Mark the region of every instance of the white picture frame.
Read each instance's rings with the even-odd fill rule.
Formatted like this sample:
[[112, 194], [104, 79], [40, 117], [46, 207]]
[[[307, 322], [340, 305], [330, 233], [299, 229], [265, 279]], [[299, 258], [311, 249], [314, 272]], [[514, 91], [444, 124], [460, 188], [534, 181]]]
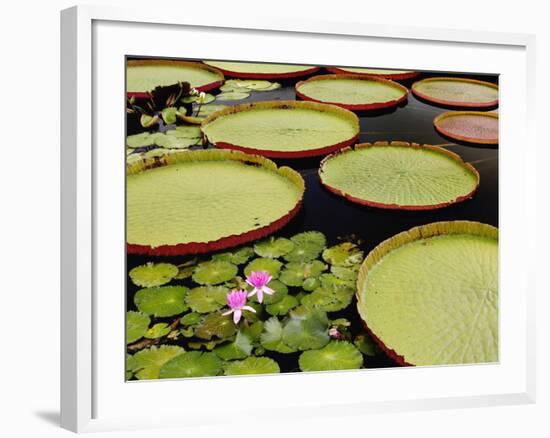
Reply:
[[[255, 418], [345, 415], [408, 410], [531, 403], [535, 400], [534, 302], [533, 265], [522, 255], [535, 245], [536, 216], [526, 211], [535, 207], [535, 147], [533, 123], [534, 93], [534, 39], [532, 35], [466, 31], [323, 21], [286, 20], [269, 17], [227, 19], [225, 15], [213, 13], [207, 17], [169, 11], [80, 6], [62, 11], [61, 54], [62, 103], [61, 220], [62, 355], [61, 426], [76, 432], [137, 428], [192, 425], [211, 420], [200, 411], [200, 404], [208, 399], [219, 423], [231, 422], [231, 400], [226, 394], [258, 388], [262, 395], [244, 416]], [[345, 49], [370, 48], [371, 67], [395, 67], [413, 70], [474, 71], [500, 74], [500, 141], [501, 363], [494, 365], [400, 369], [294, 375], [124, 383], [124, 297], [124, 193], [123, 148], [119, 156], [105, 149], [105, 144], [122, 143], [124, 132], [124, 54], [364, 66], [353, 62]], [[181, 400], [179, 408], [154, 414], [148, 406], [148, 416], [139, 411], [138, 398], [166, 396], [183, 389], [193, 396], [191, 404]], [[207, 43], [182, 49], [179, 34], [191, 39], [208, 37]], [[238, 44], [222, 47], [220, 40], [249, 41], [247, 53], [240, 52]], [[290, 402], [283, 398], [290, 388], [301, 388]], [[388, 56], [388, 47], [401, 53], [397, 59]], [[520, 140], [523, 146], [520, 154], [510, 146]], [[269, 44], [270, 51], [260, 49], [255, 41]], [[154, 37], [163, 38], [166, 44], [150, 44]], [[521, 239], [512, 231], [522, 226]], [[368, 383], [369, 393], [357, 390]], [[107, 288], [114, 298], [106, 303]]]

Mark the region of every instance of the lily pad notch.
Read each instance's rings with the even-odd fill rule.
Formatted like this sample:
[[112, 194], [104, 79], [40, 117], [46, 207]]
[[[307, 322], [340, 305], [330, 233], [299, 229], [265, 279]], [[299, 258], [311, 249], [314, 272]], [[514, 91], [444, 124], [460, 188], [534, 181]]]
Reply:
[[[143, 66], [150, 67], [170, 67], [201, 70], [213, 76], [213, 80], [209, 82], [195, 87], [198, 91], [207, 92], [218, 88], [225, 82], [225, 78], [222, 72], [214, 67], [197, 62], [176, 60], [158, 59], [144, 59], [140, 60], [128, 60], [126, 66], [127, 71], [133, 68], [138, 68]], [[150, 96], [149, 90], [127, 90], [127, 98], [149, 98]], [[174, 84], [167, 84], [162, 86], [174, 85], [178, 82], [174, 82]]]
[[[205, 137], [218, 148], [236, 150], [248, 153], [262, 155], [269, 158], [302, 158], [325, 155], [354, 144], [358, 139], [360, 130], [358, 117], [351, 111], [332, 105], [314, 102], [300, 101], [262, 101], [253, 103], [230, 106], [213, 114], [204, 120], [201, 128]], [[301, 110], [310, 111], [314, 114], [322, 114], [340, 121], [345, 121], [348, 131], [342, 139], [336, 143], [308, 148], [307, 147], [292, 149], [277, 148], [273, 146], [260, 147], [260, 145], [239, 145], [232, 141], [227, 141], [222, 138], [227, 135], [223, 133], [211, 134], [213, 124], [225, 117], [256, 111], [267, 111], [271, 110], [284, 111]], [[308, 136], [304, 134], [304, 142], [308, 142]]]
[[[214, 150], [202, 150], [204, 151], [180, 152], [153, 159], [145, 159], [127, 166], [127, 177], [173, 165], [192, 163], [217, 162], [236, 162], [242, 164], [244, 169], [251, 165], [250, 170], [264, 170], [278, 181], [285, 181], [285, 187], [292, 188], [291, 200], [288, 204], [293, 206], [281, 216], [276, 218], [266, 225], [247, 230], [239, 234], [225, 235], [210, 241], [195, 241], [167, 244], [153, 245], [141, 242], [127, 241], [127, 253], [132, 254], [139, 254], [168, 256], [205, 253], [238, 246], [244, 243], [257, 240], [270, 235], [284, 226], [293, 219], [301, 208], [305, 189], [305, 182], [299, 173], [286, 166], [280, 167], [270, 160], [258, 155], [251, 155], [236, 151]], [[128, 207], [127, 221], [131, 211]], [[128, 228], [128, 238], [130, 238], [130, 228]], [[130, 197], [127, 193], [127, 202]]]
[[[303, 81], [298, 82], [295, 87], [297, 97], [303, 100], [335, 105], [353, 111], [363, 111], [390, 108], [399, 105], [407, 100], [408, 96], [408, 89], [400, 84], [380, 77], [354, 74], [335, 74], [333, 75], [327, 75], [315, 76]], [[325, 100], [316, 95], [314, 90], [307, 91], [308, 86], [319, 85], [324, 82], [330, 88], [330, 83], [337, 84], [339, 81], [356, 81], [356, 91], [360, 91], [362, 87], [366, 87], [373, 85], [395, 90], [400, 96], [396, 98], [371, 102], [357, 103], [349, 103], [342, 99], [336, 99]], [[335, 89], [335, 95], [339, 93]]]

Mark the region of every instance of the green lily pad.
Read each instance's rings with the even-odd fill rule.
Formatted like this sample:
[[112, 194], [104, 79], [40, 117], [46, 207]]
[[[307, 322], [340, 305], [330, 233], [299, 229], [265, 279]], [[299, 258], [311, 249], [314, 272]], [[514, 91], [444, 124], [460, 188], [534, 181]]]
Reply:
[[[199, 103], [199, 100], [200, 96], [198, 95], [194, 95], [192, 96], [187, 96], [182, 98], [181, 101], [184, 103]], [[207, 104], [214, 101], [217, 98], [213, 95], [208, 93], [205, 93], [204, 102], [203, 100], [202, 104]], [[224, 87], [222, 86], [221, 88], [220, 86], [220, 90]]]
[[181, 280], [186, 279], [191, 277], [195, 268], [194, 264], [191, 266], [182, 266], [178, 267], [178, 274], [173, 278], [176, 280]]
[[149, 146], [154, 144], [154, 137], [151, 133], [147, 132], [143, 132], [138, 134], [127, 136], [126, 141], [126, 146], [129, 148], [137, 148], [142, 147]]
[[180, 138], [184, 138], [197, 139], [201, 137], [201, 131], [199, 126], [191, 125], [181, 125], [172, 130], [166, 131], [166, 135]]
[[358, 246], [350, 242], [343, 242], [343, 243], [333, 246], [324, 250], [322, 256], [325, 261], [335, 266], [348, 267], [360, 264], [363, 261], [364, 255]]
[[326, 345], [330, 339], [328, 332], [329, 321], [325, 312], [319, 310], [305, 309], [298, 309], [290, 314], [290, 318], [284, 327], [282, 334], [282, 341], [291, 347], [301, 350], [317, 349]]
[[150, 133], [147, 132], [138, 134], [127, 137], [127, 146], [131, 148], [136, 148], [152, 146], [157, 146], [168, 149], [184, 149], [199, 143], [201, 137], [191, 138], [183, 136], [170, 135], [158, 132], [156, 133]]
[[171, 330], [169, 325], [166, 323], [157, 323], [148, 329], [144, 336], [146, 338], [151, 339], [155, 339], [160, 338], [169, 334]]
[[132, 356], [129, 357], [127, 361], [127, 366], [135, 375], [140, 380], [159, 379], [160, 368], [171, 359], [181, 354], [186, 353], [184, 349], [178, 346], [163, 345], [159, 347], [155, 346], [139, 351]]
[[320, 287], [321, 283], [319, 279], [317, 278], [312, 277], [305, 279], [302, 285], [302, 288], [306, 291], [310, 292]]
[[271, 315], [285, 315], [292, 309], [299, 305], [299, 301], [294, 296], [290, 295], [285, 295], [281, 300], [274, 303], [270, 304], [265, 307], [266, 311]]
[[380, 349], [377, 345], [372, 339], [371, 337], [365, 334], [362, 334], [357, 336], [354, 340], [354, 345], [364, 354], [369, 357], [373, 357], [380, 353]]
[[240, 265], [245, 263], [254, 255], [254, 251], [252, 247], [244, 247], [234, 251], [229, 251], [221, 253], [215, 254], [212, 256], [212, 260], [220, 260], [228, 262], [236, 265]]
[[239, 92], [235, 91], [230, 91], [228, 92], [224, 92], [218, 95], [217, 98], [218, 101], [225, 101], [242, 100], [248, 98], [250, 95], [250, 93], [242, 91]]
[[278, 258], [286, 254], [292, 250], [295, 245], [290, 239], [270, 237], [258, 242], [254, 245], [254, 249], [255, 253], [261, 257], [268, 258]]
[[225, 82], [223, 86], [220, 87], [220, 90], [224, 91], [247, 90], [259, 90], [266, 89], [271, 87], [273, 83], [269, 81], [263, 80], [248, 80], [230, 79]]
[[171, 359], [160, 368], [159, 378], [177, 378], [198, 377], [217, 376], [222, 370], [222, 362], [215, 354], [210, 352], [190, 351], [179, 355]]
[[360, 316], [369, 329], [389, 350], [394, 352], [394, 359], [402, 364], [425, 365], [460, 364], [497, 362], [499, 358], [499, 316], [498, 312], [499, 266], [499, 253], [498, 230], [490, 225], [467, 221], [435, 222], [413, 228], [384, 241], [369, 254], [361, 266], [358, 281], [357, 306]]
[[188, 306], [195, 312], [202, 313], [209, 313], [220, 309], [226, 305], [228, 289], [222, 286], [203, 286], [191, 289], [187, 294], [185, 301]]
[[177, 108], [173, 107], [167, 107], [169, 108], [164, 108], [162, 111], [162, 117], [166, 125], [167, 124], [175, 124], [177, 119], [177, 117], [176, 119]]
[[215, 338], [209, 341], [192, 341], [188, 342], [187, 346], [191, 349], [196, 350], [202, 350], [206, 349], [210, 351], [214, 350], [217, 346], [223, 343], [227, 342], [227, 339], [215, 339]]
[[282, 341], [283, 325], [275, 315], [263, 323], [263, 331], [260, 338], [260, 342], [263, 347], [267, 350], [274, 351], [281, 353], [291, 353], [297, 351], [296, 349], [289, 346]]
[[216, 355], [222, 359], [228, 361], [228, 360], [243, 359], [249, 356], [252, 352], [253, 346], [249, 337], [245, 334], [239, 331], [236, 336], [235, 340], [227, 344], [222, 345], [217, 347], [213, 350]]
[[351, 267], [335, 266], [331, 266], [331, 273], [339, 279], [349, 282], [355, 282], [358, 275], [359, 265]]
[[292, 237], [291, 239], [295, 244], [295, 248], [284, 256], [285, 260], [292, 262], [305, 262], [314, 260], [319, 256], [326, 245], [326, 238], [322, 233], [314, 231], [300, 233]]
[[357, 369], [361, 368], [363, 361], [362, 355], [354, 345], [348, 342], [340, 341], [332, 341], [320, 349], [312, 350], [303, 352], [299, 358], [299, 366], [302, 371], [325, 371], [338, 370]]
[[267, 271], [275, 280], [279, 275], [282, 264], [280, 261], [268, 258], [256, 258], [247, 265], [244, 270], [246, 276], [250, 276], [252, 272]]
[[240, 329], [242, 333], [249, 337], [250, 340], [254, 343], [259, 343], [262, 332], [263, 332], [264, 322], [259, 320], [251, 324], [242, 325]]
[[192, 313], [185, 314], [180, 320], [180, 324], [184, 326], [195, 326], [199, 324], [201, 322], [202, 318], [201, 314], [196, 312], [190, 312]]
[[132, 311], [128, 311], [126, 315], [126, 343], [129, 344], [134, 342], [143, 337], [147, 331], [150, 323], [150, 317], [144, 313]]
[[325, 268], [324, 263], [318, 260], [314, 260], [311, 262], [305, 263], [291, 262], [285, 265], [284, 269], [280, 275], [280, 280], [287, 285], [297, 287], [302, 286], [305, 279], [318, 277], [322, 273]]
[[209, 117], [211, 115], [226, 108], [227, 106], [228, 105], [218, 104], [208, 104], [210, 105], [205, 105], [201, 106], [196, 115], [196, 117], [203, 118]]
[[214, 312], [206, 315], [200, 324], [195, 328], [195, 334], [198, 338], [209, 340], [215, 336], [221, 339], [225, 339], [229, 338], [235, 334], [237, 330], [237, 326], [234, 323], [230, 315], [224, 315], [220, 312]]
[[129, 271], [129, 275], [133, 283], [142, 287], [149, 287], [160, 286], [169, 282], [177, 275], [179, 270], [175, 265], [167, 263], [152, 263], [150, 262], [144, 265], [138, 266]]
[[226, 376], [235, 375], [267, 374], [271, 374], [280, 373], [280, 367], [273, 359], [265, 357], [250, 357], [241, 361], [233, 361], [229, 362], [225, 365], [224, 370]]
[[355, 280], [352, 281], [339, 278], [332, 273], [323, 273], [318, 277], [321, 283], [321, 287], [326, 288], [338, 288], [342, 287], [355, 288]]
[[205, 262], [198, 264], [195, 269], [192, 277], [195, 282], [202, 285], [216, 285], [232, 279], [237, 274], [238, 270], [237, 266], [225, 261], [215, 260], [216, 261]]
[[[266, 285], [275, 291], [272, 295], [264, 294], [263, 298], [263, 302], [265, 305], [269, 305], [277, 303], [284, 299], [284, 298], [288, 293], [288, 289], [285, 284], [278, 280], [272, 280]], [[253, 299], [257, 300], [257, 295], [255, 295]], [[248, 289], [253, 289], [250, 285]]]
[[234, 77], [241, 77], [244, 73], [244, 77], [259, 79], [283, 77], [284, 78], [297, 77], [309, 74], [319, 69], [313, 66], [300, 65], [282, 64], [258, 63], [239, 62], [225, 61], [205, 61], [206, 64], [219, 69], [229, 76]]
[[301, 302], [305, 307], [321, 309], [326, 312], [332, 312], [344, 309], [350, 305], [355, 291], [354, 289], [347, 287], [329, 287], [331, 288], [320, 287], [304, 297]]
[[160, 287], [146, 288], [137, 291], [134, 297], [134, 302], [139, 310], [144, 313], [158, 317], [166, 317], [176, 315], [184, 312], [189, 309], [185, 303], [185, 297], [188, 291], [187, 287], [181, 286], [162, 286]]

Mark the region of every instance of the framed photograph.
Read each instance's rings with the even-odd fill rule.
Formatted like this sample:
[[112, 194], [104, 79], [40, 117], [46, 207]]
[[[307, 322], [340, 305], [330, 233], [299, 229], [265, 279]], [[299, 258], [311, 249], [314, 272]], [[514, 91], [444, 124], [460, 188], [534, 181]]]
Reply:
[[[62, 426], [74, 431], [203, 425], [214, 413], [219, 424], [230, 423], [235, 413], [250, 419], [292, 418], [387, 411], [529, 403], [534, 401], [534, 317], [529, 252], [535, 236], [534, 159], [535, 144], [532, 133], [534, 36], [326, 22], [288, 23], [271, 18], [225, 22], [222, 16], [200, 17], [93, 7], [75, 7], [62, 12]], [[162, 406], [151, 405], [147, 400], [163, 400]]]

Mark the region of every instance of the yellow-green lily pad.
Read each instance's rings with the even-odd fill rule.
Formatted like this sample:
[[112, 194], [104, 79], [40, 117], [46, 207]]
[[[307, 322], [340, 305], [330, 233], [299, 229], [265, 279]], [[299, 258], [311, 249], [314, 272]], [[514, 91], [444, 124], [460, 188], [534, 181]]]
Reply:
[[240, 361], [231, 361], [227, 363], [224, 368], [224, 372], [226, 376], [235, 375], [265, 374], [273, 374], [280, 373], [280, 367], [273, 359], [265, 357], [250, 357]]
[[332, 341], [322, 348], [303, 352], [299, 358], [299, 363], [301, 371], [327, 371], [338, 370], [357, 369], [361, 368], [363, 361], [363, 357], [357, 348], [351, 343], [343, 341]]
[[166, 317], [176, 315], [185, 312], [188, 308], [185, 302], [185, 297], [188, 291], [187, 287], [181, 286], [163, 286], [141, 289], [137, 291], [134, 297], [134, 302], [139, 310], [144, 313], [158, 317]]

